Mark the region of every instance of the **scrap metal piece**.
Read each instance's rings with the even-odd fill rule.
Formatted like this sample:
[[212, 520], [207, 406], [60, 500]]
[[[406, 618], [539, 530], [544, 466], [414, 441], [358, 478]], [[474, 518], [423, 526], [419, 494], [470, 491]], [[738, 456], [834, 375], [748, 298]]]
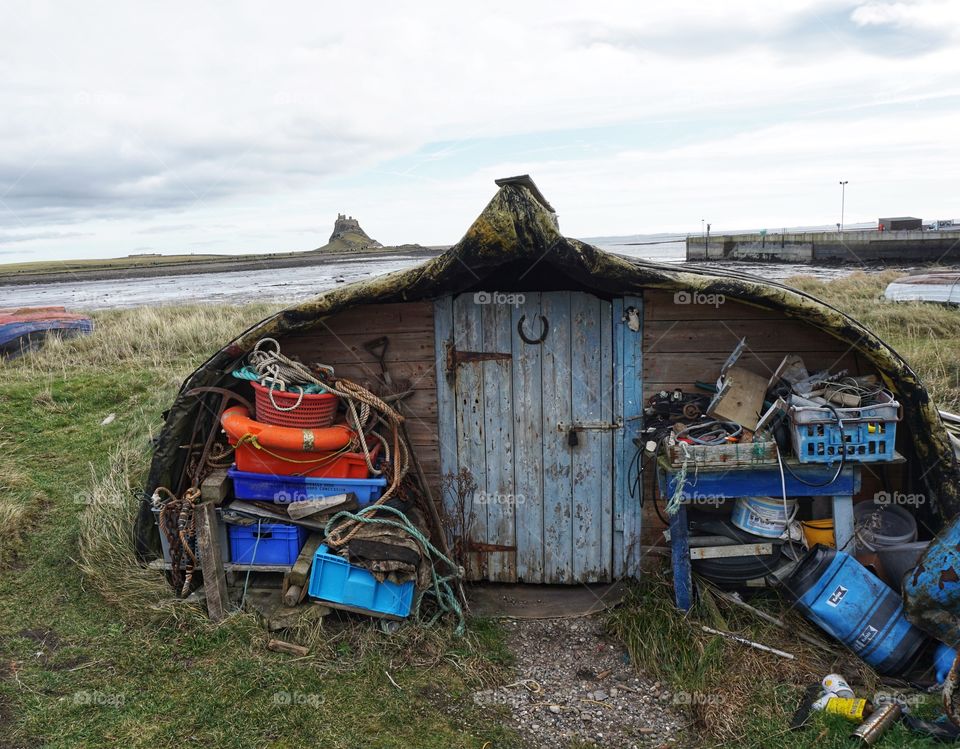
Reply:
[[891, 703], [877, 708], [866, 720], [851, 733], [851, 738], [859, 739], [860, 743], [867, 746], [875, 744], [882, 736], [902, 715], [902, 706], [898, 703]]

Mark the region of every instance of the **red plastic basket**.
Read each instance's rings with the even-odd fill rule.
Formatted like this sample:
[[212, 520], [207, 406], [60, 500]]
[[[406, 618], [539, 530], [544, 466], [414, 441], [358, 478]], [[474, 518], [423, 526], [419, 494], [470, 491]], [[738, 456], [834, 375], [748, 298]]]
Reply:
[[256, 382], [252, 382], [255, 392], [256, 420], [264, 423], [281, 426], [310, 429], [328, 427], [334, 422], [340, 398], [334, 394], [330, 393], [300, 395], [299, 391], [285, 391], [277, 389], [271, 389]]

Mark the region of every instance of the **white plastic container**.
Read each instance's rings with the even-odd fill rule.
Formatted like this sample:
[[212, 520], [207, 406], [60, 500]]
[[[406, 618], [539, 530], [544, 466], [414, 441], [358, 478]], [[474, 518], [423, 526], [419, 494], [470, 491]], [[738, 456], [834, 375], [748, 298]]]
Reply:
[[796, 503], [796, 499], [788, 499], [786, 503], [786, 515], [784, 502], [782, 498], [765, 497], [743, 497], [737, 499], [731, 516], [731, 522], [740, 529], [751, 534], [768, 538], [778, 538], [785, 532], [788, 519], [793, 516]]

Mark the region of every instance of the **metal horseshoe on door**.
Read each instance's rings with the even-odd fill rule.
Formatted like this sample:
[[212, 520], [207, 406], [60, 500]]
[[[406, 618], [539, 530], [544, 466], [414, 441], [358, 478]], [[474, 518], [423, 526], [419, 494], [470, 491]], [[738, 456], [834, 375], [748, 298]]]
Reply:
[[524, 329], [525, 315], [522, 315], [518, 322], [517, 329], [519, 335], [524, 342], [528, 344], [534, 345], [542, 343], [545, 339], [549, 330], [549, 321], [542, 315], [538, 315], [541, 321], [542, 329], [538, 338], [531, 338], [527, 336]]

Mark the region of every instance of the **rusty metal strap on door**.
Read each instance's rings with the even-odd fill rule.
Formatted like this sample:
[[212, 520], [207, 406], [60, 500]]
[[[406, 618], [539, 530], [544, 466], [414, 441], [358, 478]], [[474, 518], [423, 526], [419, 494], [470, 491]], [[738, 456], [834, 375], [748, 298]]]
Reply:
[[459, 351], [451, 341], [446, 342], [446, 370], [448, 374], [453, 373], [460, 364], [488, 361], [508, 360], [512, 359], [512, 353], [469, 351]]

